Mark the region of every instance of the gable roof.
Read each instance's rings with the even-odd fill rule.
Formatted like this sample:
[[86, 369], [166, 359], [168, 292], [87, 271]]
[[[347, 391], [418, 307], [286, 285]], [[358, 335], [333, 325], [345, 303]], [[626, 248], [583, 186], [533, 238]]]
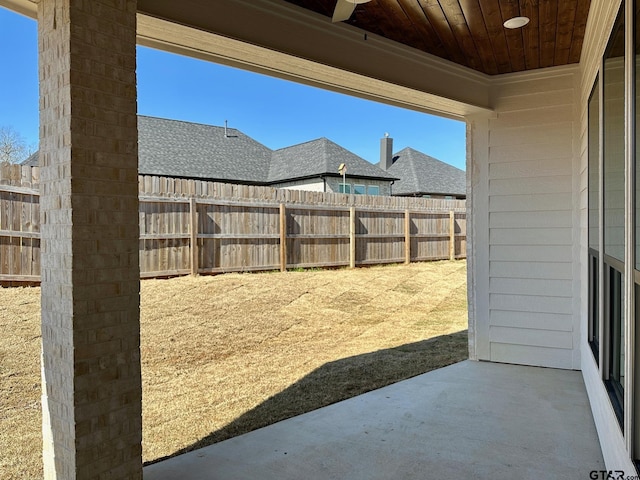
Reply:
[[148, 175], [173, 176], [253, 183], [261, 183], [267, 178], [272, 150], [235, 129], [138, 115], [139, 173]]
[[324, 137], [315, 140], [284, 148], [274, 151], [268, 178], [269, 182], [280, 182], [292, 179], [323, 175], [340, 176], [338, 169], [342, 162], [347, 166], [347, 176], [354, 177], [363, 177], [375, 179], [394, 180], [394, 176]]
[[[322, 138], [273, 151], [237, 129], [138, 115], [138, 170], [141, 175], [150, 175], [202, 179], [243, 184], [267, 185], [299, 179], [323, 176], [340, 176], [338, 168], [341, 163], [347, 164], [347, 176], [393, 181], [396, 177], [326, 138]], [[38, 166], [38, 152], [22, 163], [31, 166]]]
[[393, 191], [394, 195], [425, 194], [460, 195], [466, 195], [466, 172], [411, 148], [407, 147], [394, 155], [394, 163], [388, 168], [388, 172], [401, 179], [394, 183]]

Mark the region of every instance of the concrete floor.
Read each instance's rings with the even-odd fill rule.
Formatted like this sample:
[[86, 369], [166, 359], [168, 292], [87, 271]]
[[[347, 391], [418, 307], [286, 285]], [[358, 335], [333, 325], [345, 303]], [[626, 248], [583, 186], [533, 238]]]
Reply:
[[144, 469], [144, 480], [194, 479], [256, 480], [395, 479], [536, 479], [572, 479], [589, 478], [589, 471], [604, 469], [604, 463], [580, 372], [499, 364], [465, 361], [320, 409], [232, 439], [149, 466]]

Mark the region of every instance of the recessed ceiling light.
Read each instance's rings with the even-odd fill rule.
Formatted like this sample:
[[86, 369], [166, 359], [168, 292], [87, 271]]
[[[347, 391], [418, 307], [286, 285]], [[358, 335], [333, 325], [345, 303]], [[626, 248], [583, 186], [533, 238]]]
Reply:
[[527, 17], [514, 17], [504, 22], [504, 27], [510, 29], [515, 29], [523, 27], [529, 23], [530, 19]]

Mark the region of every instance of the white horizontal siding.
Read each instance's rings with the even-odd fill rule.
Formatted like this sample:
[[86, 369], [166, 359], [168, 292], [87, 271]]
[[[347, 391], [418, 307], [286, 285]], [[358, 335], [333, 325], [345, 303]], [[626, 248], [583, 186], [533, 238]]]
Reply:
[[490, 154], [492, 161], [492, 166], [498, 163], [505, 162], [512, 162], [514, 158], [524, 161], [537, 161], [544, 160], [565, 159], [572, 156], [572, 146], [567, 144], [566, 139], [561, 139], [561, 141], [553, 143], [547, 141], [539, 145], [534, 149], [524, 149], [519, 145], [498, 145], [490, 147]]
[[534, 346], [541, 347], [554, 348], [571, 349], [573, 345], [571, 332], [552, 330], [491, 326], [490, 330], [490, 334], [492, 342], [508, 344]]
[[537, 295], [516, 295], [490, 294], [489, 304], [491, 310], [498, 310], [516, 312], [535, 312], [568, 315], [572, 313], [572, 307], [570, 299], [561, 297]]
[[536, 346], [498, 343], [499, 342], [492, 342], [490, 348], [490, 353], [492, 361], [506, 363], [512, 363], [555, 368], [565, 368], [572, 363], [572, 349], [554, 348]]
[[572, 193], [571, 183], [572, 177], [570, 175], [558, 176], [543, 176], [524, 178], [498, 179], [490, 179], [489, 184], [491, 195], [526, 194], [534, 194], [559, 193], [563, 192], [568, 193]]
[[534, 211], [512, 212], [490, 212], [490, 228], [522, 228], [527, 229], [555, 227], [561, 228], [571, 226], [572, 222], [572, 212], [569, 210], [554, 211]]
[[529, 229], [491, 228], [490, 241], [491, 245], [516, 245], [521, 246], [544, 245], [565, 245], [571, 242], [572, 238], [572, 228], [543, 228]]
[[489, 292], [492, 294], [513, 294], [539, 296], [552, 296], [572, 298], [572, 284], [571, 280], [546, 279], [520, 278], [508, 278], [492, 277], [490, 280]]
[[569, 245], [544, 245], [530, 246], [496, 245], [490, 247], [490, 255], [489, 257], [491, 261], [528, 262], [550, 262], [557, 263], [570, 261], [572, 258], [572, 247]]
[[573, 328], [573, 321], [571, 315], [552, 314], [539, 312], [520, 312], [516, 317], [510, 312], [501, 310], [492, 312], [492, 326], [505, 326], [514, 328], [531, 329], [539, 328], [545, 330], [572, 332]]
[[490, 177], [494, 180], [498, 179], [525, 178], [532, 178], [554, 176], [562, 176], [571, 174], [571, 166], [569, 162], [571, 157], [567, 157], [563, 159], [535, 160], [525, 161], [521, 159], [520, 160], [502, 163], [491, 164], [489, 171]]
[[574, 139], [576, 124], [574, 76], [563, 71], [556, 77], [508, 82], [495, 89], [497, 116], [489, 121], [488, 182], [489, 273], [488, 336], [490, 360], [574, 369], [576, 343], [574, 339], [575, 317], [573, 310], [574, 270], [574, 187], [573, 174], [576, 143]]
[[537, 105], [536, 108], [522, 109], [512, 109], [511, 111], [501, 108], [499, 116], [494, 119], [491, 119], [489, 124], [491, 129], [503, 129], [511, 127], [515, 124], [521, 125], [525, 123], [531, 127], [548, 125], [548, 119], [553, 119], [554, 123], [573, 123], [573, 114], [570, 108], [566, 108], [572, 106], [570, 89], [567, 96], [564, 101], [550, 102], [546, 105]]
[[568, 261], [564, 263], [550, 262], [516, 262], [490, 261], [489, 272], [490, 278], [496, 277], [507, 278], [523, 278], [546, 279], [562, 279], [573, 280], [572, 267], [572, 262]]
[[500, 111], [507, 112], [516, 111], [538, 107], [554, 107], [558, 105], [565, 105], [572, 100], [573, 89], [568, 88], [565, 90], [557, 90], [549, 92], [525, 93], [520, 96], [515, 96], [503, 98], [497, 100], [497, 107]]
[[494, 195], [489, 198], [491, 212], [516, 212], [535, 211], [540, 210], [544, 211], [559, 210], [569, 210], [572, 204], [572, 197], [571, 193], [566, 193], [561, 193], [536, 194], [516, 195]]
[[[499, 145], [519, 145], [525, 148], [535, 148], [536, 145], [547, 142], [561, 142], [572, 138], [573, 128], [573, 124], [569, 122], [556, 123], [550, 119], [546, 125], [539, 125], [533, 126], [529, 125], [517, 126], [506, 127], [490, 131], [490, 146]], [[544, 109], [539, 109], [539, 112], [544, 112]]]

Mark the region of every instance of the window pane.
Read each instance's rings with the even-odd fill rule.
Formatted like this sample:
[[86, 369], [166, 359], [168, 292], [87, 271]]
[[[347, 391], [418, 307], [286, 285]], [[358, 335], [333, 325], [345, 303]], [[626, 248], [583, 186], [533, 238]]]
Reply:
[[[635, 247], [635, 266], [636, 270], [640, 270], [640, 122], [640, 30], [640, 2], [636, 2], [634, 19], [635, 23], [635, 83], [636, 87], [635, 94], [635, 117], [636, 121], [635, 130], [635, 190], [636, 194], [635, 203], [635, 230], [636, 234]], [[637, 449], [640, 451], [640, 442]]]
[[599, 314], [599, 261], [598, 257], [589, 254], [589, 326], [588, 341], [597, 364], [599, 364], [600, 336], [599, 327], [600, 329]]
[[367, 191], [368, 195], [379, 195], [379, 186], [374, 185], [370, 185], [368, 186], [367, 187]]
[[366, 189], [365, 185], [361, 185], [357, 184], [355, 185], [354, 186], [354, 194], [357, 194], [364, 195], [366, 191]]
[[623, 317], [624, 294], [622, 286], [622, 274], [614, 268], [609, 267], [608, 272], [609, 312], [609, 362], [608, 383], [610, 395], [618, 421], [622, 426], [624, 419], [624, 375], [624, 359], [625, 345]]
[[597, 78], [593, 87], [588, 104], [588, 205], [589, 283], [589, 317], [588, 340], [596, 362], [599, 363], [599, 285], [599, 226], [600, 198], [600, 168], [599, 164], [600, 130], [600, 124], [599, 79]]
[[600, 128], [599, 121], [600, 108], [599, 101], [599, 81], [597, 78], [589, 98], [588, 112], [588, 203], [589, 207], [588, 226], [589, 248], [599, 251], [599, 222], [600, 182], [599, 159], [599, 149], [600, 145], [599, 132]]
[[349, 184], [341, 183], [339, 186], [339, 193], [344, 193], [348, 194], [351, 193], [351, 185]]
[[621, 8], [605, 54], [603, 79], [604, 91], [603, 109], [604, 115], [604, 166], [603, 170], [604, 184], [604, 253], [624, 262], [624, 163], [624, 92], [625, 88], [624, 77], [624, 8]]

